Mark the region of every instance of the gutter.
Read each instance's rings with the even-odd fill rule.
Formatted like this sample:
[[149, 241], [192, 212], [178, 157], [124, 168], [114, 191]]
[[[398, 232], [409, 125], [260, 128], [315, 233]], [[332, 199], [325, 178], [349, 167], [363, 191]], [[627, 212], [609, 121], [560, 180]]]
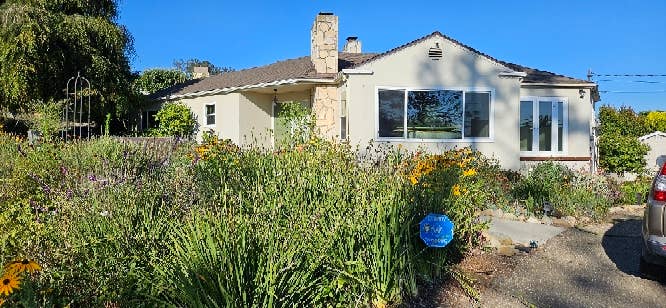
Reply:
[[279, 80], [271, 82], [261, 83], [236, 87], [232, 87], [187, 93], [178, 95], [168, 95], [157, 98], [157, 100], [168, 100], [182, 98], [187, 98], [211, 95], [220, 94], [227, 94], [232, 92], [250, 89], [273, 87], [283, 85], [306, 84], [336, 84], [339, 82], [339, 78], [332, 79], [312, 78], [297, 78], [293, 79], [289, 79]]
[[594, 88], [598, 86], [597, 84], [593, 83], [582, 83], [576, 84], [556, 83], [521, 83], [521, 86], [537, 86], [556, 87], [560, 87], [581, 88]]
[[523, 72], [513, 71], [511, 72], [501, 72], [497, 75], [500, 77], [514, 77], [523, 78], [527, 76], [527, 73]]

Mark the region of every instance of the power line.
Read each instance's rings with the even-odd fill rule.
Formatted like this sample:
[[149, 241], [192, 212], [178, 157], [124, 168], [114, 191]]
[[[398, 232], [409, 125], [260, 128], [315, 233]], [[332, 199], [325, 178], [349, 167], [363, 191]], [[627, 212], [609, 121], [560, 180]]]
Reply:
[[666, 77], [666, 74], [600, 74], [591, 72], [590, 71], [589, 76], [611, 77]]
[[645, 91], [617, 91], [605, 90], [607, 91], [600, 90], [599, 93], [610, 93], [629, 94], [640, 94], [659, 93], [666, 93], [666, 90]]
[[609, 79], [602, 79], [598, 80], [595, 81], [599, 82], [631, 82], [636, 83], [655, 84], [666, 83], [666, 81], [659, 81], [639, 80], [627, 80]]

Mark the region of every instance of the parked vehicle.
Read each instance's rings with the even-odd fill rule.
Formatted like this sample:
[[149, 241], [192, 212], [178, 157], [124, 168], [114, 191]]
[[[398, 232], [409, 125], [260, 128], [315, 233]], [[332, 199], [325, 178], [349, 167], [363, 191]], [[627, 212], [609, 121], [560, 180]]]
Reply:
[[[642, 273], [650, 275], [656, 270], [663, 271], [666, 266], [666, 162], [654, 179], [648, 196], [646, 208], [644, 214], [642, 232], [643, 243], [642, 254], [640, 264], [640, 269]], [[656, 277], [659, 278], [666, 278], [666, 277]]]

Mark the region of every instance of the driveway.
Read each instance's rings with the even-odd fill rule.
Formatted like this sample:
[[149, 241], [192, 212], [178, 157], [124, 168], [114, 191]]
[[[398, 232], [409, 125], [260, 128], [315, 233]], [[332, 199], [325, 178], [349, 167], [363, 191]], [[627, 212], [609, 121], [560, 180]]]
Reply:
[[[624, 215], [612, 219], [610, 223], [596, 225], [584, 229], [568, 229], [537, 250], [525, 255], [518, 256], [513, 270], [506, 274], [495, 277], [483, 291], [477, 304], [482, 307], [523, 307], [527, 306], [548, 307], [666, 307], [666, 285], [652, 280], [641, 278], [639, 272], [639, 262], [641, 247], [641, 221], [639, 216]], [[666, 272], [656, 273], [666, 278]]]

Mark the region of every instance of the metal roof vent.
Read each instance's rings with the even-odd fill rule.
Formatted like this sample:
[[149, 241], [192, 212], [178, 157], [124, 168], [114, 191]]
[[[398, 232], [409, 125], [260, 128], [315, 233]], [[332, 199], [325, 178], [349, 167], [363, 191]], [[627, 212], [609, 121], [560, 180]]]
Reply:
[[430, 48], [428, 52], [428, 56], [433, 60], [440, 60], [443, 56], [443, 52], [439, 45], [439, 43], [435, 43], [435, 47]]

